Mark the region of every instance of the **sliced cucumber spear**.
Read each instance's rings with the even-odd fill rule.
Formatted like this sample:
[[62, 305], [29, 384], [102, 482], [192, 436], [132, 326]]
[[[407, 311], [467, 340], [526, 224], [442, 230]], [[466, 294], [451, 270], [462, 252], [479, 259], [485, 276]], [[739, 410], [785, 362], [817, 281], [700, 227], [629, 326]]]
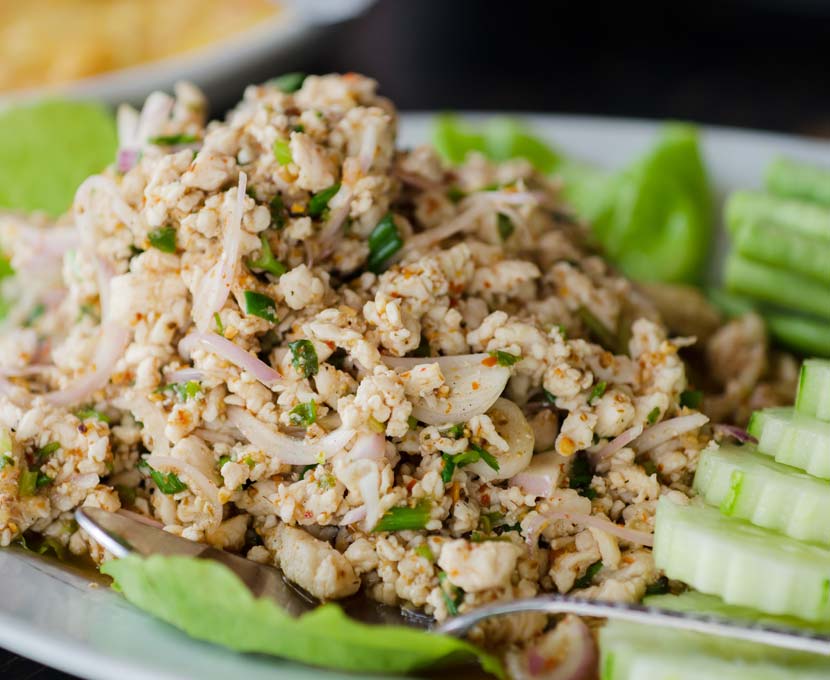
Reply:
[[808, 359], [803, 362], [801, 369], [796, 404], [796, 411], [807, 416], [811, 416], [824, 421], [830, 421], [830, 360], [814, 359]]
[[811, 621], [830, 621], [830, 550], [802, 542], [721, 514], [718, 509], [700, 505], [681, 506], [664, 497], [658, 503], [655, 528], [654, 557], [656, 566], [664, 571], [668, 578], [680, 580], [702, 592], [718, 595], [727, 603], [753, 607], [767, 613], [796, 616]]
[[830, 480], [830, 424], [795, 413], [792, 408], [771, 408], [753, 413], [748, 426], [748, 432], [759, 440], [758, 452], [774, 457], [777, 462], [803, 470], [816, 477]]
[[701, 455], [694, 481], [694, 488], [707, 504], [718, 507], [723, 514], [746, 520], [756, 525], [779, 531], [791, 537], [830, 545], [830, 482], [821, 480], [774, 461], [767, 456], [755, 452], [751, 446], [723, 446], [705, 450]]
[[769, 166], [766, 175], [766, 188], [772, 193], [782, 196], [798, 198], [818, 203], [830, 205], [830, 170], [806, 163], [798, 162], [784, 158], [775, 159]]
[[762, 193], [746, 191], [737, 191], [730, 196], [725, 209], [725, 218], [728, 229], [733, 233], [744, 224], [760, 221], [769, 221], [793, 233], [798, 233], [830, 240], [830, 208], [800, 200], [789, 199]]

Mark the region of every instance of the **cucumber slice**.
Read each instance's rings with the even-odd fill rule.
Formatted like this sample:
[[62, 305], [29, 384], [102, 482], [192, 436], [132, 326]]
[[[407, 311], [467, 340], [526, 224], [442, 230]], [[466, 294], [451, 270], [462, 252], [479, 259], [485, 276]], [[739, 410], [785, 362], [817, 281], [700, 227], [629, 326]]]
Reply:
[[802, 628], [809, 631], [826, 634], [830, 631], [830, 623], [815, 623], [788, 616], [779, 616], [763, 613], [751, 608], [726, 604], [720, 598], [695, 591], [687, 591], [679, 595], [670, 594], [649, 596], [644, 599], [643, 604], [677, 611], [704, 614], [709, 614], [745, 622], [793, 628]]
[[723, 516], [717, 509], [701, 505], [680, 506], [664, 497], [659, 500], [656, 519], [653, 554], [656, 566], [664, 571], [668, 578], [680, 580], [703, 592], [718, 595], [727, 603], [753, 607], [767, 613], [796, 616], [811, 621], [830, 621], [830, 550], [796, 540], [750, 524], [742, 520]]
[[750, 642], [740, 641], [657, 627], [612, 621], [601, 629], [600, 637], [602, 680], [810, 680], [830, 677], [830, 658], [812, 654], [796, 653]]
[[759, 440], [757, 450], [761, 453], [773, 456], [777, 462], [803, 470], [816, 477], [830, 480], [830, 424], [796, 413], [790, 408], [771, 408], [755, 412], [750, 420], [748, 431]]
[[747, 520], [755, 525], [779, 531], [793, 538], [830, 545], [830, 483], [773, 461], [767, 456], [759, 454], [750, 446], [722, 446], [718, 449], [708, 448], [701, 455], [694, 481], [694, 488], [708, 504], [719, 508], [722, 514]]
[[822, 359], [807, 359], [802, 364], [796, 401], [796, 411], [804, 415], [813, 417], [825, 421], [830, 421], [830, 360]]

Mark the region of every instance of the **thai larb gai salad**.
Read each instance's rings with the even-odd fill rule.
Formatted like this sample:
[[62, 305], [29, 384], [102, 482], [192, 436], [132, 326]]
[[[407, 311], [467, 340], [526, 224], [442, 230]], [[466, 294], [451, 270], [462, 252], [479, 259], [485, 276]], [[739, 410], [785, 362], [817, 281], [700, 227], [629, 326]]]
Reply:
[[[591, 246], [590, 234], [559, 198], [559, 185], [520, 159], [496, 165], [475, 154], [457, 168], [444, 165], [431, 147], [396, 149], [396, 111], [366, 76], [347, 74], [308, 77], [301, 83], [253, 85], [224, 121], [206, 122], [206, 101], [193, 86], [178, 85], [175, 98], [155, 92], [140, 112], [121, 108], [117, 162], [79, 187], [71, 211], [54, 224], [13, 214], [1, 217], [0, 240], [17, 274], [2, 283], [16, 298], [2, 332], [0, 415], [6, 452], [0, 461], [0, 543], [7, 546], [27, 533], [99, 564], [108, 557], [71, 519], [78, 505], [127, 510], [157, 521], [166, 531], [280, 567], [289, 579], [320, 600], [338, 600], [360, 592], [379, 602], [423, 611], [438, 620], [496, 601], [554, 592], [633, 602], [665, 585], [650, 551], [658, 497], [686, 504], [698, 456], [716, 433], [706, 412], [710, 406], [720, 420], [789, 398], [797, 367], [786, 357], [768, 357], [761, 323], [749, 316], [710, 332], [700, 356], [714, 367], [719, 393], [703, 397], [691, 384], [680, 352], [696, 339], [672, 336], [651, 298], [612, 269]], [[473, 633], [476, 642], [508, 651], [557, 632], [542, 614], [494, 620]]]

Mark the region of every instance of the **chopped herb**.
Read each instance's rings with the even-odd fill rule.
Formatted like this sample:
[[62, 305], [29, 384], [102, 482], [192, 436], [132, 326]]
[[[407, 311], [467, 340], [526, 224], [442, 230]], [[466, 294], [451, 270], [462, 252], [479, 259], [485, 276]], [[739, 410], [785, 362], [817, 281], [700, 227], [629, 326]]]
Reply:
[[251, 456], [247, 456], [241, 461], [246, 465], [251, 469], [252, 469], [256, 466], [256, 462]]
[[606, 327], [604, 323], [597, 318], [587, 307], [581, 306], [577, 310], [578, 315], [592, 336], [606, 349], [617, 350], [619, 343], [618, 338]]
[[293, 162], [293, 158], [290, 150], [289, 141], [282, 139], [278, 139], [274, 142], [273, 149], [274, 157], [279, 164], [283, 166]]
[[497, 512], [492, 512], [488, 513], [480, 513], [479, 523], [482, 531], [489, 533], [504, 520], [504, 514]]
[[38, 489], [51, 483], [54, 479], [50, 477], [41, 471], [37, 471], [35, 483], [36, 488]]
[[318, 359], [316, 351], [312, 342], [306, 339], [302, 339], [288, 343], [292, 356], [292, 365], [303, 377], [308, 378], [314, 375], [318, 372]]
[[249, 185], [246, 188], [246, 195], [247, 195], [255, 201], [257, 201], [257, 195], [256, 190], [253, 186]]
[[378, 434], [382, 434], [385, 433], [385, 425], [370, 415], [367, 422], [367, 424], [370, 430]]
[[692, 409], [698, 409], [702, 402], [703, 396], [703, 392], [698, 390], [685, 390], [680, 395], [680, 405]]
[[299, 132], [304, 132], [305, 130], [305, 126], [301, 124], [297, 124], [292, 127], [292, 131]]
[[447, 198], [452, 202], [457, 203], [461, 201], [466, 195], [466, 193], [458, 187], [454, 186], [449, 188], [446, 193]]
[[176, 250], [176, 229], [170, 226], [160, 227], [149, 232], [148, 239], [151, 245], [162, 252], [169, 253], [174, 253]]
[[642, 466], [646, 474], [649, 476], [657, 472], [657, 467], [653, 460], [648, 459], [642, 462]]
[[406, 506], [401, 506], [390, 508], [380, 519], [372, 531], [376, 532], [388, 532], [410, 530], [423, 530], [430, 519], [432, 505], [430, 501], [426, 499], [420, 499], [416, 505], [412, 507]]
[[495, 457], [485, 449], [482, 447], [471, 443], [470, 446], [471, 450], [478, 454], [479, 458], [487, 464], [491, 468], [496, 471], [500, 470], [499, 464]]
[[171, 495], [188, 489], [188, 486], [173, 472], [164, 473], [153, 468], [143, 459], [138, 464], [137, 468], [147, 471], [159, 490], [166, 495]]
[[26, 469], [21, 471], [18, 482], [19, 490], [19, 495], [22, 497], [27, 497], [35, 495], [37, 488], [37, 480], [39, 475], [39, 471]]
[[461, 603], [463, 599], [463, 591], [459, 588], [451, 583], [446, 573], [442, 570], [438, 575], [440, 588], [448, 613], [453, 616], [458, 615], [458, 607]]
[[464, 429], [465, 427], [463, 423], [456, 423], [441, 433], [445, 435], [454, 439], [460, 439], [464, 434]]
[[656, 423], [660, 417], [661, 412], [659, 407], [654, 407], [647, 416], [647, 421], [650, 426]]
[[233, 461], [229, 455], [224, 455], [219, 458], [219, 459], [217, 463], [217, 467], [221, 472], [221, 470], [224, 466], [226, 464]]
[[419, 556], [431, 562], [434, 562], [435, 558], [434, 554], [427, 543], [423, 543], [415, 548], [414, 552]]
[[284, 93], [289, 94], [293, 93], [300, 89], [306, 77], [306, 74], [301, 72], [290, 72], [267, 81], [268, 83], [274, 86]]
[[115, 488], [123, 505], [133, 505], [137, 496], [137, 491], [134, 487], [130, 487], [125, 485], [115, 485]]
[[341, 184], [337, 183], [313, 195], [308, 205], [308, 215], [314, 218], [321, 218], [327, 210], [329, 202], [340, 189]]
[[453, 456], [449, 454], [442, 454], [443, 464], [441, 477], [444, 484], [449, 484], [452, 480], [453, 475], [456, 467]]
[[522, 359], [521, 355], [516, 355], [508, 352], [496, 350], [489, 353], [489, 355], [495, 358], [500, 366], [509, 367], [515, 364]]
[[418, 426], [418, 421], [415, 417], [410, 415], [407, 420], [409, 429], [412, 430], [416, 429]]
[[0, 458], [0, 471], [7, 466], [14, 466], [15, 462], [14, 458], [8, 454], [3, 454]]
[[51, 551], [59, 560], [64, 560], [66, 556], [66, 551], [65, 547], [56, 537], [49, 536], [42, 539], [36, 549], [36, 552], [41, 555], [45, 555]]
[[35, 455], [37, 459], [42, 459], [47, 457], [56, 452], [61, 448], [61, 444], [58, 442], [51, 442], [36, 450]]
[[597, 493], [590, 486], [593, 476], [587, 456], [583, 453], [579, 453], [574, 458], [571, 465], [569, 480], [569, 488], [577, 490], [579, 494], [593, 500]]
[[110, 418], [105, 414], [91, 407], [85, 407], [76, 411], [75, 415], [81, 420], [94, 419], [106, 423], [110, 423]]
[[403, 245], [403, 241], [399, 233], [392, 214], [388, 212], [378, 223], [369, 236], [368, 241], [369, 248], [368, 269], [372, 272], [378, 274], [383, 270], [387, 262]]
[[180, 134], [155, 136], [148, 139], [149, 143], [161, 146], [171, 146], [191, 144], [199, 141], [199, 138], [193, 135], [181, 133]]
[[281, 262], [274, 257], [268, 240], [264, 233], [260, 235], [261, 247], [260, 256], [256, 259], [249, 259], [248, 264], [249, 268], [263, 270], [277, 277], [285, 273], [288, 269]]
[[307, 427], [316, 422], [317, 418], [317, 405], [315, 401], [311, 400], [307, 402], [299, 404], [290, 410], [289, 417], [291, 423], [298, 426], [303, 425]]
[[244, 292], [245, 310], [247, 314], [256, 316], [264, 319], [272, 323], [278, 323], [278, 319], [276, 315], [276, 306], [274, 300], [268, 296], [254, 291], [248, 290]]
[[665, 576], [661, 576], [653, 583], [647, 586], [645, 593], [647, 595], [658, 595], [667, 594], [669, 591], [669, 579]]
[[509, 537], [502, 535], [490, 535], [478, 531], [474, 531], [470, 533], [469, 541], [475, 543], [480, 543], [488, 541], [512, 542]]
[[607, 387], [606, 381], [599, 381], [593, 388], [589, 396], [588, 401], [589, 404], [593, 404], [593, 402], [600, 398], [605, 394]]
[[286, 219], [284, 202], [281, 196], [278, 193], [270, 202], [269, 207], [272, 221], [276, 229], [281, 230], [285, 225]]
[[556, 406], [556, 397], [552, 393], [547, 390], [543, 389], [543, 395], [546, 401], [552, 405]]
[[201, 385], [196, 381], [189, 381], [185, 383], [171, 383], [160, 387], [155, 390], [157, 393], [172, 392], [176, 394], [182, 402], [196, 397], [201, 393]]
[[300, 473], [300, 479], [304, 478], [307, 472], [314, 470], [317, 466], [317, 464], [312, 464], [304, 466]]
[[574, 582], [573, 589], [583, 589], [592, 585], [593, 579], [602, 568], [603, 564], [601, 560], [599, 560], [590, 565], [583, 576], [579, 578]]
[[42, 303], [37, 303], [31, 310], [23, 324], [25, 327], [29, 327], [33, 325], [33, 323], [45, 313], [46, 309], [45, 305]]
[[563, 324], [558, 324], [556, 327], [562, 337], [563, 340], [567, 340], [567, 332]]
[[505, 241], [514, 233], [515, 229], [513, 223], [508, 216], [498, 212], [497, 219], [497, 223], [498, 231], [502, 241]]
[[224, 335], [224, 327], [219, 313], [218, 311], [214, 313], [214, 319], [216, 326], [216, 332], [221, 335]]

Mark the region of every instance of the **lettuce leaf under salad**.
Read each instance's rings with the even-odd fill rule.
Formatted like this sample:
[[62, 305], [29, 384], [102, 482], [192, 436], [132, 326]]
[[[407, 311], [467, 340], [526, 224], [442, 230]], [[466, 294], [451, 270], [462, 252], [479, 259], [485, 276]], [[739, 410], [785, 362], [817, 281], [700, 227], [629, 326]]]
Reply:
[[468, 124], [453, 115], [443, 115], [437, 119], [433, 133], [433, 142], [440, 154], [451, 163], [461, 163], [469, 152], [476, 151], [495, 161], [521, 157], [531, 162], [541, 173], [562, 177], [564, 197], [580, 218], [589, 222], [606, 255], [627, 275], [638, 280], [677, 283], [701, 283], [713, 235], [713, 205], [695, 128], [689, 125], [673, 124], [665, 126], [653, 147], [643, 156], [619, 171], [609, 172], [565, 157], [536, 137], [518, 122], [507, 119], [494, 119], [479, 127]]
[[432, 667], [478, 661], [484, 671], [498, 677], [505, 677], [498, 658], [463, 640], [402, 626], [364, 624], [350, 618], [334, 603], [325, 604], [298, 618], [293, 618], [270, 599], [254, 597], [243, 583], [226, 567], [218, 562], [187, 557], [155, 555], [147, 558], [133, 556], [104, 563], [100, 570], [115, 579], [115, 585], [131, 603], [196, 638], [218, 644], [242, 652], [264, 653], [312, 665], [347, 671], [402, 673]]

